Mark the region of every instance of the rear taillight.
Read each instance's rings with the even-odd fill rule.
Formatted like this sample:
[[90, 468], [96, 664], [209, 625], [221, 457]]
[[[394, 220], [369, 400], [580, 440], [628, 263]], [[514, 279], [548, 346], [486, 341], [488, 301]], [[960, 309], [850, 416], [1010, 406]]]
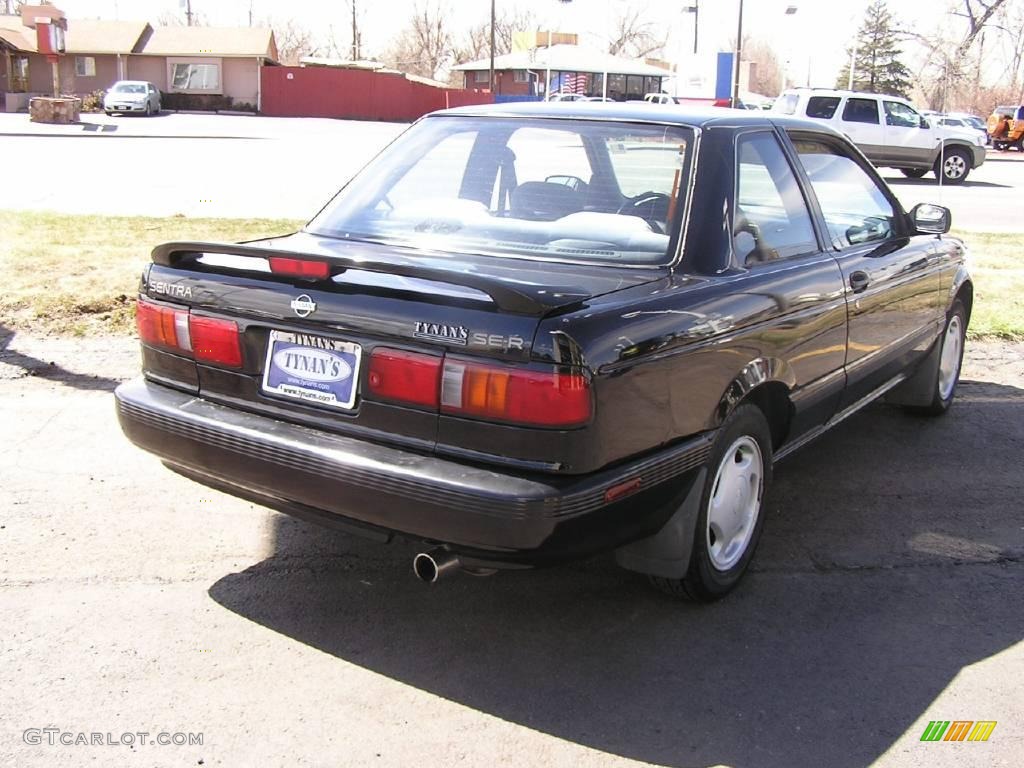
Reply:
[[210, 362], [230, 367], [240, 367], [242, 360], [238, 328], [237, 324], [233, 321], [189, 315], [190, 332], [195, 359], [199, 361]]
[[383, 398], [437, 409], [439, 402], [440, 375], [442, 362], [441, 357], [384, 348], [376, 348], [370, 358], [368, 377], [368, 388], [371, 393]]
[[241, 367], [242, 360], [238, 325], [232, 321], [191, 315], [188, 309], [180, 309], [154, 304], [139, 298], [137, 303], [136, 322], [140, 339], [147, 344], [194, 356], [196, 360], [231, 367]]
[[308, 279], [326, 279], [330, 273], [330, 266], [327, 262], [281, 257], [269, 257], [268, 261], [272, 274], [277, 274]]
[[564, 373], [553, 370], [545, 372], [471, 363], [449, 361], [444, 364], [441, 391], [441, 410], [445, 413], [528, 425], [565, 427], [580, 425], [590, 420], [592, 407], [589, 380], [579, 373]]
[[137, 301], [136, 323], [140, 340], [152, 345], [187, 351], [192, 349], [188, 322], [189, 316], [188, 310], [179, 310], [164, 306], [153, 304], [140, 299]]

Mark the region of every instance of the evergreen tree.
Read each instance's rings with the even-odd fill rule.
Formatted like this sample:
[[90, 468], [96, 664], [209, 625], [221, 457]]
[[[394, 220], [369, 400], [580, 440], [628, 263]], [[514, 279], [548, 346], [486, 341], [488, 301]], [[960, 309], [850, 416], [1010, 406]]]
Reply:
[[847, 49], [848, 59], [837, 80], [837, 88], [848, 88], [850, 68], [849, 60], [851, 53], [854, 58], [854, 72], [853, 89], [857, 91], [877, 93], [906, 97], [910, 87], [910, 72], [900, 60], [902, 53], [892, 15], [887, 8], [885, 0], [875, 0], [866, 10], [864, 20], [858, 32], [854, 45]]

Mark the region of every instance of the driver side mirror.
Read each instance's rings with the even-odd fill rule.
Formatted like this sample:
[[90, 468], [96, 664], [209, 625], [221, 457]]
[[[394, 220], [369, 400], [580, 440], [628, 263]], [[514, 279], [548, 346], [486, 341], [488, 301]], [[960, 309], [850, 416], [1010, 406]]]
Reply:
[[931, 124], [927, 118], [923, 116], [919, 116], [919, 128], [926, 129], [931, 128]]
[[913, 222], [916, 233], [921, 234], [944, 234], [950, 231], [951, 225], [951, 211], [947, 208], [932, 204], [922, 203], [915, 206], [909, 214]]

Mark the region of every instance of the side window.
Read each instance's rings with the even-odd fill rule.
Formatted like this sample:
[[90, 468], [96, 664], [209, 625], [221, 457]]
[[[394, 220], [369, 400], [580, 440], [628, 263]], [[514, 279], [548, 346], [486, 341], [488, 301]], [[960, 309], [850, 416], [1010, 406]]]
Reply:
[[738, 262], [742, 265], [799, 255], [817, 250], [817, 243], [808, 209], [794, 174], [774, 134], [767, 132], [744, 135], [738, 141], [738, 161], [737, 190], [733, 236]]
[[809, 98], [806, 112], [807, 116], [812, 118], [827, 119], [831, 119], [835, 113], [840, 101], [840, 97], [832, 97], [817, 96]]
[[842, 116], [842, 120], [849, 122], [879, 124], [878, 107], [877, 101], [873, 99], [849, 98], [844, 108]]
[[834, 245], [838, 248], [869, 242], [886, 240], [894, 236], [895, 210], [876, 182], [855, 160], [833, 144], [813, 139], [794, 139], [794, 144], [809, 178], [827, 224]]
[[908, 106], [899, 102], [885, 101], [884, 106], [886, 117], [886, 122], [887, 126], [920, 128], [920, 116], [915, 110]]

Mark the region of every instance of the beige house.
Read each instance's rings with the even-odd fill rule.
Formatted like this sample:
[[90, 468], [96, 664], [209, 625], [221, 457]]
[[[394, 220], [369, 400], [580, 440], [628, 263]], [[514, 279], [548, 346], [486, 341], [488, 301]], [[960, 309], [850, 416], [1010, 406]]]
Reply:
[[[256, 28], [153, 27], [147, 22], [80, 20], [69, 19], [66, 39], [66, 53], [59, 62], [61, 92], [82, 95], [107, 88], [119, 79], [147, 80], [165, 93], [207, 94], [229, 96], [237, 103], [247, 103], [259, 108], [261, 104], [260, 70], [263, 66], [276, 64], [277, 50], [272, 30]], [[0, 109], [15, 111], [27, 108], [29, 96], [53, 94], [52, 67], [46, 56], [38, 53], [34, 24], [30, 15], [0, 15]]]

